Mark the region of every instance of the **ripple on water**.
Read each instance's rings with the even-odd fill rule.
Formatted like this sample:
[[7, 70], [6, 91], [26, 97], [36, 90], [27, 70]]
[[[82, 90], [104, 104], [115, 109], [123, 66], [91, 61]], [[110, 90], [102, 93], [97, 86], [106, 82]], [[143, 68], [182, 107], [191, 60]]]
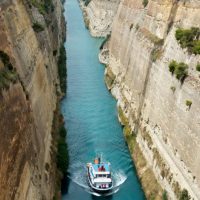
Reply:
[[[67, 87], [67, 96], [62, 103], [62, 112], [65, 118], [66, 126], [68, 131], [67, 138], [69, 153], [69, 175], [62, 189], [63, 193], [63, 200], [124, 200], [144, 200], [144, 196], [138, 179], [123, 135], [122, 128], [118, 121], [116, 106], [116, 102], [112, 97], [106, 87], [104, 81], [104, 66], [98, 62], [98, 58], [99, 48], [103, 40], [99, 38], [92, 38], [89, 34], [85, 27], [80, 9], [77, 0], [67, 0], [65, 6], [65, 15], [67, 18], [67, 33], [68, 33], [66, 46], [67, 50], [67, 64], [68, 70]], [[114, 182], [114, 189], [107, 197], [99, 197], [99, 194], [93, 192], [88, 186], [86, 172], [86, 163], [91, 162], [97, 153], [102, 153], [104, 159], [111, 163]]]

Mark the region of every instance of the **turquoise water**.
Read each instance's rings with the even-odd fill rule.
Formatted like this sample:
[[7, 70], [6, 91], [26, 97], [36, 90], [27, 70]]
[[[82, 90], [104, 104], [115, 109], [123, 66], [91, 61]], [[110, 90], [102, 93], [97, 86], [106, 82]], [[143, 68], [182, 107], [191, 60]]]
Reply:
[[[103, 39], [92, 38], [84, 25], [81, 11], [78, 4], [77, 0], [67, 0], [65, 7], [65, 16], [67, 20], [67, 44], [66, 42], [67, 54], [68, 77], [67, 80], [67, 95], [62, 104], [62, 111], [65, 118], [66, 126], [68, 131], [67, 140], [69, 148], [69, 155], [70, 159], [69, 170], [69, 176], [64, 182], [62, 200], [88, 200], [97, 199], [106, 200], [110, 199], [117, 200], [141, 200], [145, 199], [132, 162], [123, 134], [121, 126], [118, 121], [117, 117], [116, 102], [108, 91], [104, 83], [104, 66], [98, 62], [98, 58], [99, 48]], [[104, 160], [111, 161], [115, 188], [109, 195], [99, 197], [97, 193], [92, 192], [88, 186], [86, 176], [86, 163], [91, 162], [97, 153], [102, 153]]]

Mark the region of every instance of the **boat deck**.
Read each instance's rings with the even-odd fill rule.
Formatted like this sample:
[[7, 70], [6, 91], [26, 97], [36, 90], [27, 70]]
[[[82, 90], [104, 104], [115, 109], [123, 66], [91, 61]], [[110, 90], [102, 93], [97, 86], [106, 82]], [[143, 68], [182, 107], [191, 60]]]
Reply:
[[[102, 171], [106, 172], [110, 172], [110, 168], [108, 164], [106, 163], [103, 163], [99, 164], [92, 164], [93, 168], [94, 168], [95, 172], [102, 172]], [[102, 169], [102, 165], [104, 169], [103, 171]]]

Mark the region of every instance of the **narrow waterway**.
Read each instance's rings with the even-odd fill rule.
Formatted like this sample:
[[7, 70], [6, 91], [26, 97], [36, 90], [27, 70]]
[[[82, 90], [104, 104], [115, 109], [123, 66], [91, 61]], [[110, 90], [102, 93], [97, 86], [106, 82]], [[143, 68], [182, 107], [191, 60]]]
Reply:
[[[118, 121], [117, 117], [116, 102], [106, 88], [104, 81], [104, 66], [98, 62], [98, 58], [99, 48], [103, 39], [92, 38], [84, 25], [82, 14], [77, 0], [67, 0], [65, 4], [65, 15], [67, 22], [67, 41], [66, 45], [67, 51], [67, 65], [68, 69], [67, 86], [67, 95], [62, 104], [62, 111], [65, 118], [66, 125], [68, 132], [67, 139], [69, 150], [70, 163], [69, 164], [69, 176], [64, 185], [62, 199], [65, 200], [85, 200], [98, 199], [105, 200], [109, 199], [118, 200], [143, 200], [145, 198], [129, 153], [128, 148], [125, 142], [121, 126]], [[88, 186], [86, 176], [86, 163], [91, 162], [97, 153], [103, 153], [103, 159], [111, 162], [115, 187], [111, 194], [99, 197], [98, 194], [92, 192]]]

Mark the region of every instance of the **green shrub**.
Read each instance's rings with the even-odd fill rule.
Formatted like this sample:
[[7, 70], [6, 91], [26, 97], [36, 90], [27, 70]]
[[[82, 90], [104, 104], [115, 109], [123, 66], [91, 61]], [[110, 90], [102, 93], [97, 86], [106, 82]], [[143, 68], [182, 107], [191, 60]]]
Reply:
[[85, 6], [89, 6], [87, 5], [89, 4], [91, 0], [84, 0]]
[[173, 60], [173, 61], [170, 62], [169, 67], [169, 71], [173, 74], [171, 75], [175, 74], [177, 79], [181, 81], [183, 83], [188, 74], [188, 65], [182, 62], [181, 63], [177, 63], [177, 62]]
[[176, 92], [176, 87], [172, 86], [170, 88], [174, 94], [175, 90]]
[[148, 0], [143, 0], [143, 5], [145, 8], [148, 4]]
[[187, 68], [188, 70], [188, 65], [182, 62], [180, 63], [179, 63], [175, 70], [176, 78], [181, 81], [185, 79], [187, 77], [188, 73]]
[[168, 191], [164, 190], [162, 196], [162, 200], [168, 200], [167, 192]]
[[9, 56], [5, 53], [2, 51], [0, 51], [0, 58], [5, 66], [9, 64], [10, 62]]
[[200, 64], [198, 63], [196, 67], [196, 70], [200, 72]]
[[170, 62], [172, 63], [169, 64], [169, 70], [172, 74], [173, 75], [175, 70], [177, 66], [177, 62], [174, 60]]
[[187, 48], [190, 53], [199, 54], [200, 54], [200, 39], [199, 41], [200, 33], [200, 29], [195, 27], [190, 28], [192, 29], [182, 29], [180, 28], [176, 30], [176, 32], [175, 36], [177, 40], [181, 46], [183, 48]]
[[190, 109], [192, 105], [192, 101], [188, 100], [186, 100], [186, 106], [190, 107], [188, 108]]
[[66, 78], [67, 74], [66, 61], [67, 57], [66, 59], [66, 51], [64, 45], [62, 45], [60, 49], [60, 52], [58, 60], [58, 71], [60, 82], [61, 91], [64, 93], [66, 92]]
[[50, 13], [49, 12], [54, 10], [54, 6], [52, 0], [31, 0], [31, 4], [38, 9], [39, 12], [43, 15], [48, 14], [46, 13]]
[[11, 82], [14, 83], [18, 80], [18, 75], [16, 71], [13, 67], [11, 63], [10, 64], [10, 59], [8, 55], [2, 51], [0, 51], [0, 59], [2, 62], [4, 66], [3, 67], [0, 71], [0, 89], [7, 88], [8, 88]]
[[40, 33], [38, 32], [44, 31], [44, 27], [40, 24], [38, 22], [34, 22], [32, 26], [32, 28], [33, 28], [35, 32]]
[[179, 200], [190, 200], [191, 199], [190, 195], [189, 195], [187, 190], [185, 189], [184, 188], [181, 192]]
[[11, 82], [14, 83], [18, 80], [18, 76], [15, 70], [10, 70], [6, 67], [1, 70], [0, 71], [0, 89], [4, 88], [8, 88]]
[[44, 0], [44, 4], [43, 2], [44, 8], [47, 13], [51, 11], [52, 12], [53, 12], [55, 8], [54, 7], [52, 0]]
[[193, 52], [195, 55], [200, 54], [200, 40], [194, 42]]

